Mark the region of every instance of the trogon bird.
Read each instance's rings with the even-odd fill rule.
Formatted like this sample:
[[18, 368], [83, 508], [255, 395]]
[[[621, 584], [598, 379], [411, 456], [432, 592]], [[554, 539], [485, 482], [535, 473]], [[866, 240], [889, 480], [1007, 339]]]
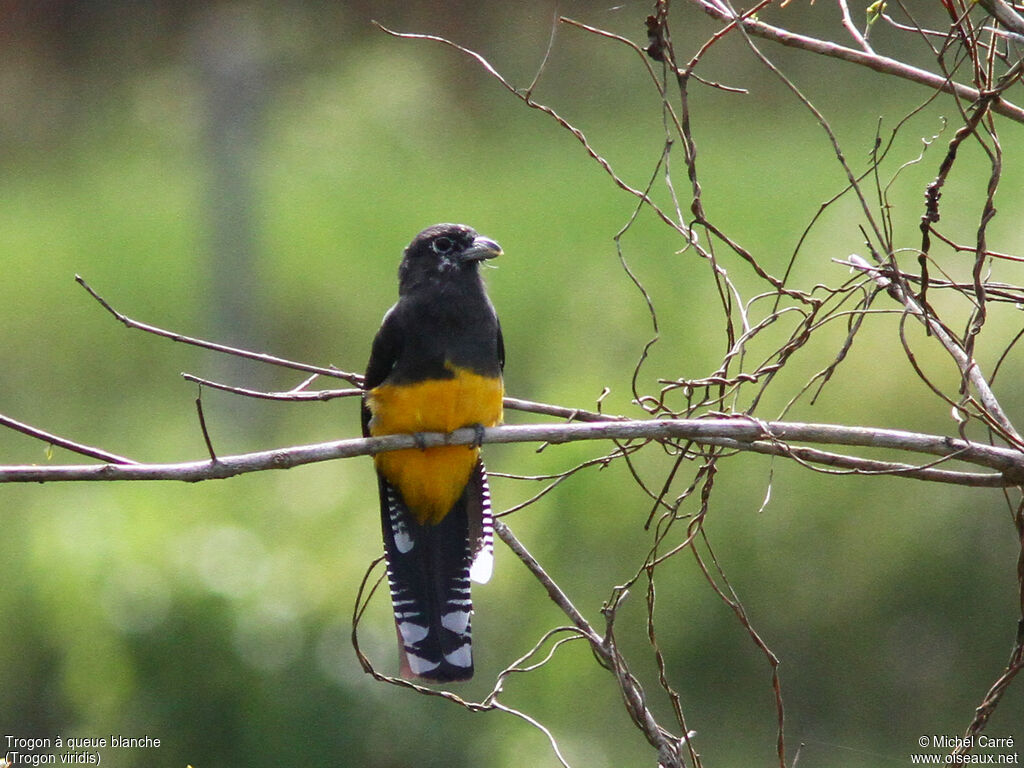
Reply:
[[[498, 424], [502, 418], [504, 349], [500, 324], [479, 272], [480, 262], [501, 255], [501, 246], [464, 225], [438, 224], [419, 233], [405, 250], [399, 270], [399, 300], [389, 309], [375, 338], [365, 376], [362, 413], [363, 433], [367, 436], [401, 433], [450, 432], [463, 427], [481, 428]], [[375, 454], [387, 570], [399, 643], [401, 675], [441, 682], [469, 679], [473, 674], [470, 580], [486, 582], [492, 573], [493, 531], [488, 483], [477, 445], [415, 448]]]

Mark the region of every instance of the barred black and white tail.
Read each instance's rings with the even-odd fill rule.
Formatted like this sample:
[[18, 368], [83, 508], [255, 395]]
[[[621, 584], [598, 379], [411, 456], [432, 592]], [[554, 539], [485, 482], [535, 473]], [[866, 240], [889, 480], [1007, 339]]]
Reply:
[[435, 525], [419, 525], [407, 509], [399, 491], [380, 477], [381, 508], [388, 576], [398, 636], [402, 674], [443, 682], [469, 679], [473, 673], [471, 630], [472, 606], [469, 581], [485, 582], [490, 578], [493, 560], [493, 528], [489, 490], [483, 465], [478, 462], [462, 495], [442, 521]]

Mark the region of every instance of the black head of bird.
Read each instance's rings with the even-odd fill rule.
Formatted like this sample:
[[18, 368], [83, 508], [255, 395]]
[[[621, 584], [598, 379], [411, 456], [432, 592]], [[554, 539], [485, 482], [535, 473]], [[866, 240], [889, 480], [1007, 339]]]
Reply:
[[424, 284], [475, 279], [478, 275], [478, 266], [480, 262], [502, 255], [502, 248], [494, 241], [480, 235], [472, 228], [462, 224], [438, 224], [424, 230], [417, 235], [405, 250], [399, 270], [400, 293], [404, 294]]

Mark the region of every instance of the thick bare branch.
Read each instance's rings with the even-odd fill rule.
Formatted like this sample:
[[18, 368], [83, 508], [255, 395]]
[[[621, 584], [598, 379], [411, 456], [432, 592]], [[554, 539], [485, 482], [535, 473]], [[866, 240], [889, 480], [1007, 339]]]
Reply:
[[1024, 19], [1016, 10], [1003, 0], [977, 0], [978, 3], [1001, 24], [1008, 30], [1018, 35], [1024, 36]]
[[[626, 420], [586, 423], [513, 425], [484, 429], [482, 443], [544, 442], [557, 443], [585, 440], [655, 440], [688, 441], [795, 458], [808, 463], [818, 463], [871, 474], [887, 473], [921, 479], [970, 485], [1011, 486], [1024, 484], [1024, 453], [1013, 449], [991, 446], [956, 438], [880, 428], [792, 422], [764, 422], [742, 417], [731, 418]], [[466, 428], [450, 433], [399, 434], [368, 438], [356, 438], [218, 458], [213, 460], [166, 464], [122, 464], [46, 466], [0, 466], [0, 482], [151, 480], [175, 480], [189, 482], [226, 478], [249, 472], [290, 468], [311, 463], [410, 448], [475, 444], [481, 437], [475, 429]], [[929, 455], [995, 470], [995, 474], [950, 473], [930, 465], [922, 467], [826, 453], [791, 445], [791, 441], [899, 450]]]

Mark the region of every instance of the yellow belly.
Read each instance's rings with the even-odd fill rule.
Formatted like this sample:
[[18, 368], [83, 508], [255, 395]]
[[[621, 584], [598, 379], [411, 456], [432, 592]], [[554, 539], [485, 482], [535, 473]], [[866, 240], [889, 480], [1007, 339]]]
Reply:
[[[369, 391], [367, 402], [371, 412], [370, 435], [424, 432], [449, 432], [470, 425], [494, 426], [502, 420], [503, 385], [500, 378], [485, 377], [463, 369], [452, 368], [455, 375], [450, 379], [433, 379], [406, 385], [383, 384]], [[459, 498], [478, 459], [479, 448], [467, 446], [441, 446], [424, 450], [410, 449], [377, 454], [374, 458], [377, 469], [401, 493], [406, 505], [420, 524], [435, 524], [441, 521]]]

